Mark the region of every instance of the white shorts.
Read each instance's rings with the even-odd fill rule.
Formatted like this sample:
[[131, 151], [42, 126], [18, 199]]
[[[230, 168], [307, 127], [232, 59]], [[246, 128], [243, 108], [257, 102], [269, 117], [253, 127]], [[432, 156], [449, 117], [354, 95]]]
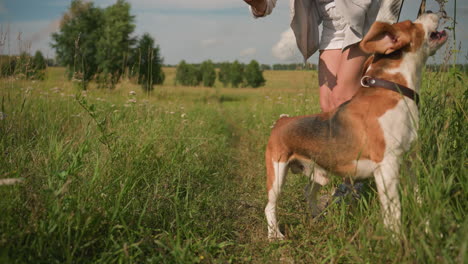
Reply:
[[340, 49], [345, 48], [344, 45], [345, 36], [347, 25], [343, 17], [339, 13], [335, 6], [335, 2], [323, 3], [322, 1], [318, 1], [319, 14], [322, 20], [322, 30], [321, 37], [319, 45], [319, 50]]

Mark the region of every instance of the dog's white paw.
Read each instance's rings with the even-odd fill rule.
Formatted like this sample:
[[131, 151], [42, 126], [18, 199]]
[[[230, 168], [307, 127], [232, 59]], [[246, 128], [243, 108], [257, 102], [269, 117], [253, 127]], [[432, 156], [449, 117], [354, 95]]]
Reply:
[[269, 232], [268, 237], [269, 241], [271, 242], [280, 240], [284, 240], [285, 238], [285, 236], [279, 231], [275, 231], [277, 232]]

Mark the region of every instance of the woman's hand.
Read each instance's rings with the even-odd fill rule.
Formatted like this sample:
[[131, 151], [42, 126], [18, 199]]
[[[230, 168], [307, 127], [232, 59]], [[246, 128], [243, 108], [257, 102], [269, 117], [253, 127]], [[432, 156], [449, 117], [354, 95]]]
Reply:
[[261, 16], [265, 15], [266, 7], [267, 9], [267, 4], [266, 0], [244, 0], [246, 3], [252, 7], [253, 12], [255, 16]]

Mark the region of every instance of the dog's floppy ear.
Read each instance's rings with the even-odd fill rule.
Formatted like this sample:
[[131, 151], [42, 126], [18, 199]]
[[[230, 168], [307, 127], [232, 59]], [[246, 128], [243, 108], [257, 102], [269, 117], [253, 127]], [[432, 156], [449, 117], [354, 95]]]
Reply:
[[367, 71], [369, 67], [372, 63], [374, 59], [374, 55], [370, 55], [372, 56], [369, 56], [363, 65], [362, 72], [361, 76], [364, 76]]
[[371, 27], [367, 34], [364, 37], [360, 44], [360, 48], [365, 52], [369, 54], [377, 53], [382, 54], [389, 54], [395, 51], [400, 49], [410, 43], [410, 38], [407, 32], [402, 32], [397, 26], [388, 23], [382, 22], [375, 22]]

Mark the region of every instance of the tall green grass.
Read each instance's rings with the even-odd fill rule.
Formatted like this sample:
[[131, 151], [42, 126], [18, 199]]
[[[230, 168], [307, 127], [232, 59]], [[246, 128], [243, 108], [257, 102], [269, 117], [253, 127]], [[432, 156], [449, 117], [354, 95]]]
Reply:
[[[264, 150], [271, 126], [280, 114], [300, 115], [319, 112], [315, 72], [266, 72], [267, 86], [259, 89], [211, 89], [199, 87], [174, 87], [169, 69], [165, 85], [148, 94], [125, 82], [113, 91], [92, 89], [83, 93], [61, 78], [61, 69], [49, 69], [48, 78], [41, 82], [6, 79], [0, 81], [0, 101], [3, 118], [0, 122], [0, 178], [22, 178], [21, 184], [0, 186], [0, 263], [279, 263], [465, 263], [468, 240], [467, 203], [467, 101], [466, 76], [456, 77], [451, 73], [426, 74], [423, 84], [419, 140], [412, 148], [401, 171], [401, 193], [403, 213], [403, 236], [396, 239], [383, 228], [380, 216], [380, 206], [371, 180], [362, 199], [332, 206], [319, 218], [311, 219], [303, 197], [303, 189], [307, 181], [304, 177], [290, 174], [279, 207], [280, 224], [289, 239], [269, 244], [263, 210], [266, 200], [265, 186]], [[330, 193], [341, 179], [335, 179], [323, 192]], [[134, 88], [136, 95], [128, 94]], [[418, 195], [415, 189], [417, 179]]]

